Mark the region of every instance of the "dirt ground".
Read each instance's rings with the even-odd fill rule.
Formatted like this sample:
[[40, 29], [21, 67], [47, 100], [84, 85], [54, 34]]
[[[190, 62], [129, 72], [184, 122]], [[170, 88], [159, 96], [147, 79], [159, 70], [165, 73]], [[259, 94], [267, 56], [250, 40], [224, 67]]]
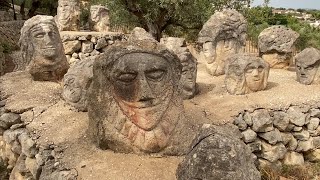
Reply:
[[[128, 154], [119, 154], [109, 151], [104, 151], [97, 148], [91, 143], [86, 134], [88, 123], [87, 113], [75, 111], [72, 107], [68, 106], [61, 98], [61, 84], [50, 82], [36, 82], [32, 81], [30, 75], [22, 72], [10, 73], [0, 78], [1, 96], [7, 98], [5, 109], [15, 112], [22, 113], [22, 120], [28, 123], [27, 127], [35, 138], [40, 147], [52, 144], [59, 148], [62, 152], [60, 162], [67, 167], [76, 169], [79, 175], [79, 179], [88, 180], [106, 180], [111, 179], [124, 180], [128, 179], [133, 180], [171, 180], [175, 179], [175, 171], [182, 157], [165, 157], [147, 156]], [[198, 73], [197, 82], [199, 86], [199, 93], [194, 99], [184, 101], [187, 117], [195, 121], [217, 124], [232, 122], [233, 118], [240, 112], [244, 110], [252, 110], [259, 107], [276, 109], [287, 107], [291, 104], [297, 105], [310, 104], [316, 104], [320, 99], [320, 85], [312, 85], [308, 86], [302, 85], [295, 81], [295, 73], [284, 70], [270, 70], [269, 82], [266, 90], [250, 94], [237, 96], [228, 94], [223, 83], [224, 76], [216, 77], [212, 77], [206, 73], [204, 62], [198, 62]]]

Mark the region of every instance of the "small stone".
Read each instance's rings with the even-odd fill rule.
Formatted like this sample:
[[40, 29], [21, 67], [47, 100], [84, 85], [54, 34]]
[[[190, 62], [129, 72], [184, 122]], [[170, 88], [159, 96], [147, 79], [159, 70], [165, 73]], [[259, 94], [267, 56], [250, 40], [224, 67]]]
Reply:
[[315, 148], [319, 149], [320, 147], [320, 137], [318, 136], [319, 137], [315, 137], [311, 138], [313, 139], [313, 144]]
[[96, 56], [100, 54], [100, 52], [95, 49], [91, 52], [91, 56]]
[[108, 43], [105, 38], [101, 38], [97, 40], [97, 45], [96, 43], [95, 49], [97, 49], [98, 50], [103, 48], [107, 46], [108, 44]]
[[18, 137], [22, 148], [22, 153], [28, 157], [31, 158], [35, 157], [35, 156], [37, 153], [38, 152], [36, 146], [35, 142], [30, 138], [28, 134], [24, 133], [22, 134]]
[[285, 131], [289, 132], [292, 131], [293, 131], [293, 130], [296, 126], [293, 124], [289, 124], [286, 129]]
[[32, 175], [33, 175], [34, 179], [38, 179], [36, 178], [39, 177], [41, 171], [41, 167], [38, 163], [37, 165], [37, 162], [35, 158], [31, 158], [27, 157], [25, 161], [25, 165], [28, 170], [29, 170]]
[[242, 115], [240, 115], [235, 119], [234, 124], [237, 125], [240, 130], [246, 130], [247, 128], [247, 124], [243, 119]]
[[294, 138], [292, 134], [290, 133], [281, 133], [281, 138], [284, 145], [286, 145], [290, 142], [292, 138]]
[[261, 156], [262, 158], [267, 160], [271, 162], [276, 162], [278, 160], [283, 158], [287, 151], [286, 147], [281, 143], [279, 143], [275, 145], [271, 145], [267, 143], [263, 142], [262, 143], [262, 151]]
[[287, 114], [281, 111], [276, 111], [273, 116], [274, 122], [273, 122], [275, 127], [277, 128], [281, 131], [285, 131], [287, 128], [289, 124], [289, 119], [284, 117], [288, 116], [287, 115]]
[[306, 152], [310, 150], [314, 149], [313, 140], [312, 136], [309, 140], [305, 141], [300, 141], [299, 140], [298, 145], [296, 149], [296, 152]]
[[267, 110], [261, 109], [262, 110], [257, 110], [255, 111], [251, 114], [253, 122], [252, 129], [253, 131], [258, 132], [265, 132], [272, 131], [274, 129], [271, 118]]
[[95, 44], [97, 43], [97, 38], [96, 37], [92, 37], [90, 41]]
[[303, 131], [301, 130], [304, 128], [296, 126], [292, 129], [292, 131], [297, 132]]
[[251, 117], [249, 113], [250, 112], [245, 112], [243, 116], [244, 121], [246, 122], [248, 126], [252, 126], [253, 124], [252, 118]]
[[83, 36], [81, 36], [77, 39], [81, 41], [86, 41], [87, 39], [87, 37]]
[[107, 41], [109, 45], [115, 44], [114, 43], [114, 41], [110, 40]]
[[318, 109], [311, 109], [310, 111], [310, 115], [311, 117], [315, 117], [320, 118], [320, 110]]
[[0, 102], [0, 107], [4, 107], [6, 103], [6, 102], [7, 101], [3, 100], [1, 101]]
[[292, 137], [286, 146], [288, 150], [294, 151], [297, 147], [298, 143], [298, 142], [292, 135]]
[[308, 131], [304, 130], [303, 130], [299, 132], [294, 132], [292, 133], [293, 135], [297, 140], [306, 141], [310, 138], [310, 133]]
[[10, 128], [12, 125], [16, 124], [21, 123], [21, 116], [19, 114], [11, 113], [7, 113], [3, 114], [0, 118], [0, 127], [6, 129]]
[[23, 123], [19, 123], [21, 124], [16, 124], [11, 126], [10, 129], [13, 130], [21, 128], [25, 128], [25, 124]]
[[261, 141], [259, 140], [257, 140], [251, 143], [248, 143], [247, 146], [249, 146], [251, 150], [251, 152], [254, 152], [252, 153], [256, 152], [260, 152], [262, 148], [261, 147]]
[[84, 53], [91, 53], [93, 50], [93, 43], [89, 41], [84, 41], [83, 43], [82, 41], [82, 45], [81, 52]]
[[271, 162], [267, 160], [263, 159], [259, 159], [258, 162], [259, 160], [259, 166], [262, 167], [268, 167], [281, 168], [282, 166], [282, 164], [279, 160], [274, 162]]
[[283, 162], [286, 165], [304, 165], [304, 158], [302, 154], [295, 152], [289, 152], [287, 153], [286, 153], [284, 157]]
[[308, 130], [316, 130], [319, 125], [320, 120], [318, 119], [320, 118], [311, 118], [309, 123], [307, 125]]
[[79, 59], [79, 55], [77, 53], [73, 53], [72, 56], [72, 57], [77, 59], [78, 57]]
[[61, 164], [59, 162], [55, 162], [54, 165], [54, 167], [57, 167]]
[[256, 140], [257, 136], [257, 135], [253, 130], [249, 129], [246, 130], [242, 132], [244, 142], [246, 143], [250, 143]]
[[264, 133], [259, 133], [258, 136], [265, 140], [269, 143], [273, 145], [277, 143], [277, 142], [281, 142], [282, 140], [280, 131], [278, 129], [274, 129], [274, 130]]
[[306, 119], [307, 115], [301, 112], [301, 109], [297, 107], [291, 107], [287, 110], [288, 116], [288, 117], [291, 123], [297, 126], [298, 126], [302, 127], [301, 126], [305, 125], [306, 121]]
[[305, 158], [307, 161], [314, 162], [320, 162], [320, 149], [316, 149], [312, 151], [310, 151], [305, 153]]
[[81, 47], [81, 42], [77, 40], [73, 41], [67, 41], [63, 43], [64, 48], [65, 50], [65, 54], [70, 55], [71, 55], [75, 52], [76, 52], [80, 51]]

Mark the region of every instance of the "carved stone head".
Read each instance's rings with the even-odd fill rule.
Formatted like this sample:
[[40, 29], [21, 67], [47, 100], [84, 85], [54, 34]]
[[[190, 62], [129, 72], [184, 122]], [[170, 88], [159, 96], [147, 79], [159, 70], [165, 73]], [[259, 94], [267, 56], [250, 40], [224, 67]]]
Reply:
[[92, 30], [95, 31], [102, 32], [109, 31], [110, 22], [109, 21], [109, 9], [104, 6], [96, 5], [90, 7], [90, 25]]
[[80, 29], [80, 1], [78, 0], [60, 0], [58, 1], [57, 16], [57, 23], [60, 31], [79, 31]]
[[34, 80], [50, 80], [48, 81], [60, 80], [67, 71], [68, 67], [69, 67], [65, 56], [63, 47], [62, 42], [60, 38], [59, 32], [53, 17], [51, 16], [42, 16], [38, 15], [26, 21], [21, 31], [20, 41], [19, 42], [22, 53], [23, 60], [28, 64], [27, 69], [33, 77]]
[[89, 117], [89, 132], [100, 148], [108, 148], [116, 151], [123, 152], [150, 153], [159, 152], [169, 146], [175, 127], [179, 120], [183, 115], [182, 99], [180, 95], [179, 82], [181, 74], [181, 63], [177, 57], [163, 46], [153, 41], [143, 40], [132, 41], [119, 43], [111, 47], [95, 61], [93, 69], [93, 82], [89, 90], [89, 103], [88, 107]]
[[320, 83], [320, 73], [319, 69], [320, 63], [320, 51], [314, 48], [307, 48], [295, 56], [295, 62], [297, 78], [297, 81], [303, 84], [309, 85], [312, 84], [316, 84]]
[[220, 12], [217, 12], [213, 15], [210, 18], [203, 26], [200, 32], [199, 31], [198, 43], [202, 46], [201, 57], [206, 64], [207, 72], [212, 75], [215, 76], [223, 75], [225, 72], [225, 67], [226, 57], [230, 55], [240, 53], [244, 46], [246, 42], [247, 22], [242, 14], [234, 10], [226, 9]]
[[227, 90], [230, 94], [240, 95], [258, 91], [266, 89], [269, 71], [269, 65], [261, 58], [248, 55], [244, 54], [238, 54], [229, 57], [227, 64], [226, 71], [225, 83]]
[[169, 37], [167, 38], [161, 38], [160, 43], [165, 45], [168, 49], [172, 50], [179, 58], [181, 62], [182, 66], [182, 73], [180, 81], [182, 89], [182, 94], [184, 99], [189, 99], [193, 97], [196, 93], [197, 89], [196, 87], [197, 67], [197, 63], [195, 59], [187, 47], [186, 42], [184, 38]]
[[87, 91], [92, 81], [93, 74], [92, 70], [93, 66], [93, 58], [87, 58], [80, 61], [77, 61], [74, 65], [69, 68], [68, 72], [64, 75], [63, 86], [63, 92], [62, 94], [67, 103], [73, 106], [79, 110], [82, 111], [86, 111], [87, 109]]

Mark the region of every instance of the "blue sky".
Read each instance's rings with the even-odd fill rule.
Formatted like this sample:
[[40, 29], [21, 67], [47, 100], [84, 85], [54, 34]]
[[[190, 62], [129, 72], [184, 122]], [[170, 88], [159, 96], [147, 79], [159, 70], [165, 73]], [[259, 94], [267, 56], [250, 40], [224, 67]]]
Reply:
[[[305, 9], [319, 9], [320, 11], [320, 0], [270, 0], [270, 2], [269, 6], [274, 7], [278, 7], [291, 8], [296, 9], [300, 8]], [[254, 0], [252, 6], [262, 5], [264, 1], [262, 0]]]

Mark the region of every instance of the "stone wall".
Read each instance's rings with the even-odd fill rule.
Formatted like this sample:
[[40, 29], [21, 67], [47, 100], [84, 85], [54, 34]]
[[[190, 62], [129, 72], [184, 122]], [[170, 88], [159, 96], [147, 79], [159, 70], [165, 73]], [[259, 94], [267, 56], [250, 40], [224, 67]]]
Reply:
[[5, 100], [0, 101], [0, 102], [0, 179], [71, 179], [69, 180], [76, 179], [77, 175], [77, 171], [73, 169], [69, 169], [63, 166], [59, 161], [59, 154], [62, 150], [57, 145], [51, 144], [44, 146], [39, 146], [36, 142], [38, 137], [33, 133], [28, 131], [26, 127], [27, 123], [22, 120], [22, 114], [15, 113], [7, 111], [4, 107], [5, 105]]
[[300, 165], [304, 164], [304, 161], [320, 161], [320, 128], [319, 124], [320, 112], [320, 106], [303, 105], [305, 106], [293, 106], [283, 109], [256, 109], [252, 111], [244, 111], [237, 116], [234, 122], [241, 131], [243, 136], [242, 139], [251, 149], [253, 153], [257, 156], [261, 165], [271, 164]]
[[106, 47], [113, 44], [117, 41], [120, 41], [127, 40], [127, 38], [124, 34], [120, 33], [108, 32], [80, 32], [62, 31], [64, 32], [60, 32], [60, 34], [64, 47], [68, 62], [69, 62], [70, 65], [79, 60], [85, 59], [86, 57], [99, 55], [100, 53], [104, 52]]

